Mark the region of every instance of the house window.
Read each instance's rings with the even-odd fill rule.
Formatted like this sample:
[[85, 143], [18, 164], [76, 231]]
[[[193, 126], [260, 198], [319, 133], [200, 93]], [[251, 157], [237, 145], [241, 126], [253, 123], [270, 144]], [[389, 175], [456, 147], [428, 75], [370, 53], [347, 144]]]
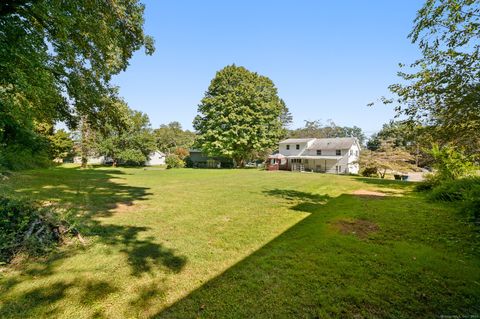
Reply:
[[341, 150], [336, 150], [336, 156], [340, 156], [341, 154]]
[[359, 156], [359, 151], [357, 149], [355, 152], [356, 157], [357, 156]]
[[308, 164], [308, 159], [304, 159], [304, 164]]
[[316, 152], [317, 156], [318, 156], [322, 155], [322, 151], [321, 150], [317, 150]]
[[297, 159], [295, 158], [291, 160], [291, 163], [301, 163], [301, 159]]
[[290, 149], [290, 145], [287, 144], [286, 146], [286, 150], [289, 150]]
[[298, 144], [296, 144], [296, 150], [299, 150], [300, 149], [300, 145]]
[[353, 150], [350, 150], [350, 155], [353, 155]]

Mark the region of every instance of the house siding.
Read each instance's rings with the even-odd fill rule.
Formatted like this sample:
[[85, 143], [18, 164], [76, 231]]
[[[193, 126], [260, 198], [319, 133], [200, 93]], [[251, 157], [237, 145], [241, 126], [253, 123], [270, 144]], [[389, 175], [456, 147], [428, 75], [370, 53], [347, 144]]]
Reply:
[[162, 153], [157, 151], [158, 152], [151, 153], [149, 156], [149, 158], [145, 163], [146, 166], [163, 165], [165, 164], [165, 158], [166, 158], [165, 154]]
[[[279, 153], [287, 157], [287, 162], [286, 169], [295, 169], [300, 165], [306, 170], [330, 173], [343, 174], [358, 174], [359, 170], [358, 158], [359, 159], [360, 148], [357, 140], [352, 138], [341, 138], [337, 139], [308, 139], [308, 141], [291, 141], [287, 140], [279, 143]], [[317, 146], [326, 145], [328, 148], [315, 147]], [[347, 147], [335, 148], [336, 145], [341, 146], [349, 146]], [[317, 150], [321, 150], [321, 155], [317, 155]], [[298, 144], [300, 146], [298, 150], [294, 147]], [[337, 155], [337, 150], [340, 150], [340, 155]], [[301, 163], [295, 162], [292, 161], [299, 161], [300, 159]], [[287, 145], [291, 146], [287, 150]], [[316, 144], [315, 142], [321, 142]]]

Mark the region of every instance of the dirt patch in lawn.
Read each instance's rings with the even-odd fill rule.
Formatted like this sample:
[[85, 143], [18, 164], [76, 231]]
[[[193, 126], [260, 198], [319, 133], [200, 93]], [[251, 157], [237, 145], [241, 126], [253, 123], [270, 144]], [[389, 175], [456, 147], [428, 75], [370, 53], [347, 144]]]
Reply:
[[369, 198], [376, 198], [378, 199], [386, 196], [386, 194], [384, 193], [373, 191], [372, 191], [361, 189], [354, 191], [352, 194], [356, 196], [364, 197]]
[[369, 234], [379, 231], [378, 225], [370, 221], [357, 219], [342, 219], [334, 222], [332, 226], [340, 233], [346, 235], [353, 235], [361, 239], [364, 239], [368, 238]]
[[138, 210], [139, 206], [134, 204], [133, 202], [126, 202], [122, 203], [118, 203], [114, 205], [112, 205], [112, 211], [116, 213], [124, 213], [133, 211]]

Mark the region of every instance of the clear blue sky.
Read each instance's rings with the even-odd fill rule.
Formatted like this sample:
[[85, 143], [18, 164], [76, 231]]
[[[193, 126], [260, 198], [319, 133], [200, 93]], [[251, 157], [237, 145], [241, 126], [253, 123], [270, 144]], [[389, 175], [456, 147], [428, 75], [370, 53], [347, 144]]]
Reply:
[[390, 106], [378, 105], [371, 109], [365, 105], [388, 93], [388, 85], [398, 81], [396, 74], [399, 62], [411, 63], [419, 54], [417, 47], [411, 43], [407, 37], [417, 10], [422, 6], [423, 0], [350, 0], [338, 1], [316, 0], [244, 0], [166, 1], [150, 0], [144, 2], [146, 6], [146, 33], [153, 36], [156, 42], [156, 51], [153, 56], [146, 56], [142, 50], [135, 54], [127, 71], [115, 77], [114, 82], [121, 87], [120, 92], [132, 108], [148, 113], [154, 128], [171, 121], [178, 121], [186, 128], [191, 129], [193, 119], [197, 112], [197, 106], [215, 73], [226, 65], [234, 63], [271, 78], [278, 88], [279, 96], [285, 100], [294, 118], [293, 128], [303, 126], [305, 120], [334, 120], [338, 125], [359, 126], [370, 135], [395, 115]]

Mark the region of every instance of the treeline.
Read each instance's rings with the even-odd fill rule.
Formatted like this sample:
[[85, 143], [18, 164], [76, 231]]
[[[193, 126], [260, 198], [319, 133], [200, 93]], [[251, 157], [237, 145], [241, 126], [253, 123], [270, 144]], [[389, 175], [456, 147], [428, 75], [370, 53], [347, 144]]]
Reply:
[[288, 131], [287, 137], [292, 138], [326, 138], [349, 137], [353, 137], [357, 138], [360, 144], [364, 145], [367, 139], [366, 136], [360, 127], [355, 126], [351, 127], [345, 126], [338, 126], [334, 121], [330, 120], [327, 121], [327, 124], [322, 124], [321, 120], [315, 120], [313, 121], [305, 121], [305, 126], [303, 127], [291, 130]]

